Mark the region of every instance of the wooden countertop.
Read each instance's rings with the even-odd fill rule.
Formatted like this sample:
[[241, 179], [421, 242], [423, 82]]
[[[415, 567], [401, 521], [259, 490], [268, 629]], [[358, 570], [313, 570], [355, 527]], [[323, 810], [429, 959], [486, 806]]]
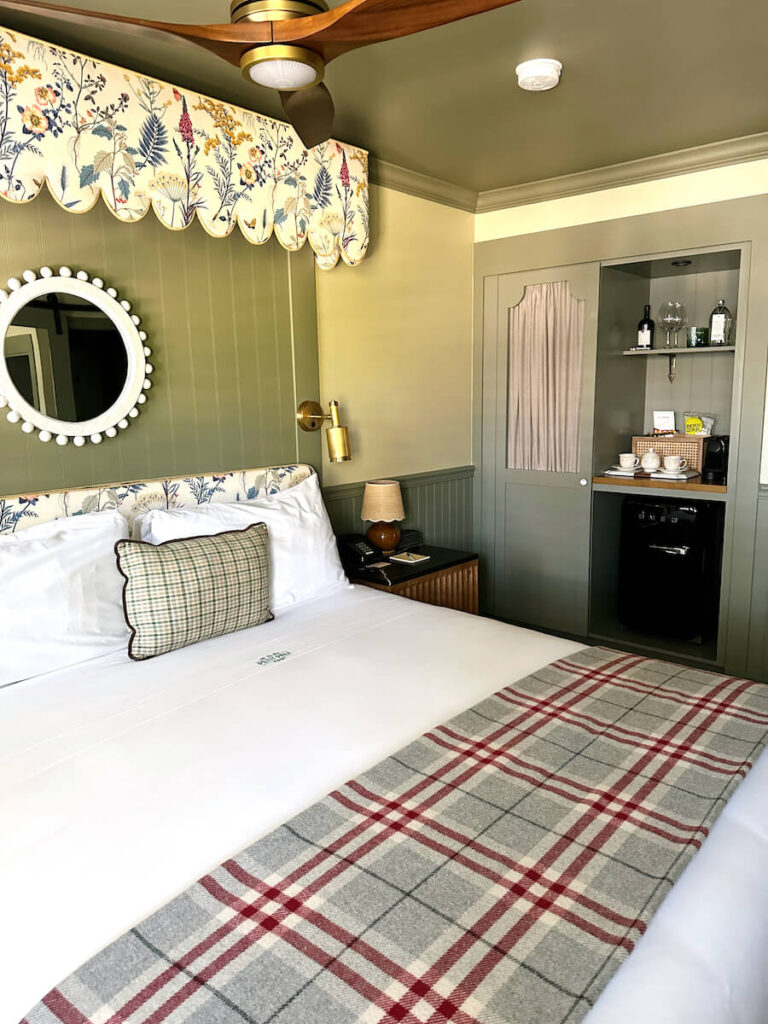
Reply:
[[687, 481], [665, 480], [652, 478], [648, 475], [632, 477], [593, 476], [593, 483], [602, 485], [647, 489], [655, 489], [672, 490], [688, 492], [727, 494], [727, 486], [703, 483], [699, 477]]

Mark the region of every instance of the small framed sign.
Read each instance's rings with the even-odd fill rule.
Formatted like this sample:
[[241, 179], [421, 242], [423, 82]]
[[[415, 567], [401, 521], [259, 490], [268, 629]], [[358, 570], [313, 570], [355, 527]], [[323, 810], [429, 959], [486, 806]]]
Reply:
[[653, 411], [653, 428], [655, 433], [666, 432], [675, 432], [675, 411]]

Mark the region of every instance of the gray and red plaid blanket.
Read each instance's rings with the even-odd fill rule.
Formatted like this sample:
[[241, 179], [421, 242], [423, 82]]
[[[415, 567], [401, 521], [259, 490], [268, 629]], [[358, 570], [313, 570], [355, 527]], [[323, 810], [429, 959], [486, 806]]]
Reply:
[[445, 1024], [553, 1024], [580, 1021], [633, 945], [768, 737], [767, 686], [592, 647], [558, 662], [490, 697], [402, 750], [228, 861], [94, 958], [51, 992], [25, 1018], [26, 1024], [267, 1024]]

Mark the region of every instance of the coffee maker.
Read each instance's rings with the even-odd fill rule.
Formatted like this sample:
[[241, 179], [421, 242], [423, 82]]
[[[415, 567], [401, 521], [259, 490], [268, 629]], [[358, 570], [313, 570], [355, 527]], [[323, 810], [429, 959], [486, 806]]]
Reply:
[[727, 481], [729, 442], [729, 435], [721, 435], [709, 438], [706, 445], [701, 475], [702, 483], [719, 484], [724, 485]]

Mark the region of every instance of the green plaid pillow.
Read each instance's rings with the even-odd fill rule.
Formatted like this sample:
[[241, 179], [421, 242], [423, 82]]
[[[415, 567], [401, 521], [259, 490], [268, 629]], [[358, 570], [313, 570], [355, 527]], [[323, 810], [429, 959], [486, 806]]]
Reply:
[[213, 637], [259, 625], [273, 618], [269, 608], [269, 568], [266, 524], [258, 523], [241, 530], [206, 536], [170, 541], [156, 545], [137, 541], [119, 540], [115, 546], [118, 569], [125, 579], [123, 598], [126, 619], [132, 634], [127, 652], [133, 660], [143, 660]]

